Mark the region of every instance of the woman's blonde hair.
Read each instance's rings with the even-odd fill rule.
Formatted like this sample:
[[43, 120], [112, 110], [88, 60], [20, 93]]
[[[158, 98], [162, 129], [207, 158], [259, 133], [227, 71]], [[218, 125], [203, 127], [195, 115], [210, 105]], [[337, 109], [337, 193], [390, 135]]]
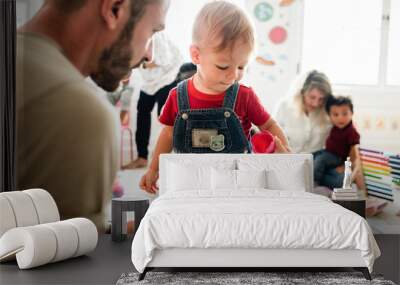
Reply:
[[304, 99], [305, 94], [310, 91], [314, 89], [318, 90], [323, 94], [324, 98], [324, 103], [317, 111], [318, 120], [320, 124], [325, 124], [328, 119], [325, 109], [326, 100], [328, 96], [332, 94], [332, 88], [329, 80], [327, 76], [323, 73], [316, 70], [312, 71], [302, 75], [294, 84], [289, 92], [289, 96], [293, 96], [293, 102], [299, 114], [304, 114], [306, 111]]
[[244, 11], [234, 4], [224, 1], [213, 1], [203, 6], [203, 7], [197, 15], [193, 27], [192, 38], [193, 42], [198, 44], [206, 38], [211, 41], [215, 40], [220, 42], [214, 47], [216, 51], [221, 51], [227, 48], [232, 48], [235, 43], [239, 40], [241, 40], [250, 46], [251, 50], [254, 50], [255, 42], [255, 35], [254, 28], [250, 20]]

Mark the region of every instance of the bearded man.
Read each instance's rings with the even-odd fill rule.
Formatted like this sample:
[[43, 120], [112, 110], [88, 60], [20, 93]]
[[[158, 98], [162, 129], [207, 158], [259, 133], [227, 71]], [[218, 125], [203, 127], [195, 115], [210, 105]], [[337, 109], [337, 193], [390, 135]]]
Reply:
[[94, 82], [107, 91], [112, 91], [117, 88], [121, 79], [144, 60], [151, 61], [151, 38], [154, 33], [163, 29], [170, 0], [47, 0], [35, 16], [18, 30], [17, 39], [16, 76], [17, 130], [17, 187], [21, 190], [29, 188], [42, 188], [50, 192], [57, 204], [62, 218], [83, 217], [91, 219], [101, 231], [104, 225], [103, 207], [111, 198], [111, 189], [118, 167], [118, 121], [107, 103], [100, 98], [85, 78], [90, 76]]

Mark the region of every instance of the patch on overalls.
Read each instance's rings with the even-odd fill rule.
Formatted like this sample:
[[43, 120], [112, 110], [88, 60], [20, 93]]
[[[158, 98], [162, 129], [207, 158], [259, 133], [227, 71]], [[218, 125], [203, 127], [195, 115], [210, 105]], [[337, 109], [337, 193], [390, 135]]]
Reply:
[[218, 134], [218, 130], [216, 129], [192, 129], [192, 147], [195, 148], [209, 148], [211, 144], [211, 137], [219, 135]]
[[224, 139], [224, 135], [220, 134], [221, 135], [211, 136], [210, 149], [212, 149], [214, 151], [221, 151], [225, 148]]

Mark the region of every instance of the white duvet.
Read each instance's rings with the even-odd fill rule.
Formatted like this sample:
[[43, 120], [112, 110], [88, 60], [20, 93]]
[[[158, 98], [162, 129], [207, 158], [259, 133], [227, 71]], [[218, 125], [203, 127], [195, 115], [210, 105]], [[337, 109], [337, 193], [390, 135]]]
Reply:
[[359, 249], [367, 267], [372, 271], [374, 260], [379, 256], [380, 252], [369, 226], [365, 220], [358, 215], [332, 202], [328, 198], [318, 195], [304, 192], [257, 189], [249, 189], [231, 192], [219, 192], [217, 198], [215, 193], [208, 195], [202, 191], [200, 195], [197, 191], [173, 192], [164, 194], [153, 202], [141, 223], [132, 244], [132, 261], [136, 269], [141, 273], [152, 258], [155, 249], [176, 248], [255, 248], [326, 249]]

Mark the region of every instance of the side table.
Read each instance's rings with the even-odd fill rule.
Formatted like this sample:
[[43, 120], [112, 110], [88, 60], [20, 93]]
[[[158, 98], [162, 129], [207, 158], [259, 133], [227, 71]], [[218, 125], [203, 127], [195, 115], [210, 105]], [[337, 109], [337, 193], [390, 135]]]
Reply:
[[366, 203], [366, 198], [359, 194], [357, 198], [356, 199], [352, 199], [332, 198], [333, 202], [338, 204], [345, 208], [358, 214], [362, 217], [365, 218]]
[[149, 198], [144, 198], [132, 197], [126, 196], [128, 197], [114, 198], [112, 200], [112, 220], [111, 233], [113, 241], [121, 241], [125, 240], [127, 236], [126, 231], [123, 230], [127, 228], [127, 217], [126, 213], [132, 211], [134, 212], [134, 216], [135, 225], [133, 235], [135, 234], [137, 229], [149, 206]]

